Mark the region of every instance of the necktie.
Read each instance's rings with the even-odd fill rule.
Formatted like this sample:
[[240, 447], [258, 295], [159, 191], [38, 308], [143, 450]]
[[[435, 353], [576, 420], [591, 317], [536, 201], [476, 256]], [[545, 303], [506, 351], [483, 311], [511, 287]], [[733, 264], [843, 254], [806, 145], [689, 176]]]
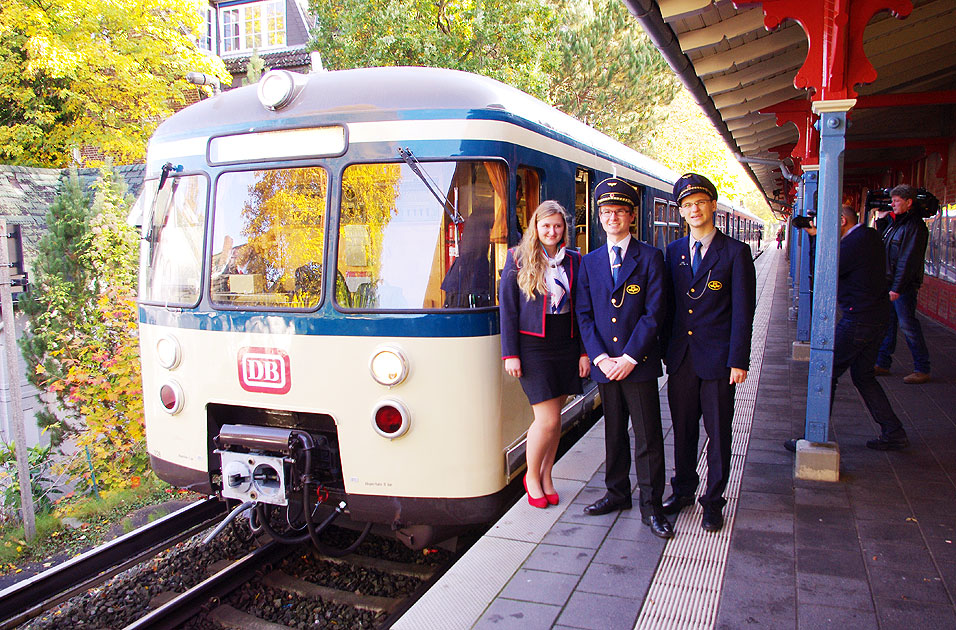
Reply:
[[622, 257], [621, 253], [622, 251], [620, 246], [613, 246], [612, 250], [614, 254], [614, 260], [611, 266], [612, 280], [616, 286], [619, 270], [622, 264]]
[[691, 264], [692, 274], [695, 275], [701, 263], [702, 258], [701, 253], [701, 241], [694, 242], [694, 253]]

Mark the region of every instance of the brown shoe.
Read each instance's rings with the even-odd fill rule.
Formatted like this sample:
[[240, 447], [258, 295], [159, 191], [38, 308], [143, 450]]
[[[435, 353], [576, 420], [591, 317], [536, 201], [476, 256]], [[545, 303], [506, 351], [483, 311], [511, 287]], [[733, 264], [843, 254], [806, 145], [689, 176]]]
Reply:
[[884, 376], [890, 374], [890, 370], [878, 365], [874, 365], [874, 374], [877, 376]]
[[914, 372], [903, 378], [903, 382], [907, 384], [921, 384], [929, 382], [931, 380], [931, 376], [927, 373], [918, 372]]

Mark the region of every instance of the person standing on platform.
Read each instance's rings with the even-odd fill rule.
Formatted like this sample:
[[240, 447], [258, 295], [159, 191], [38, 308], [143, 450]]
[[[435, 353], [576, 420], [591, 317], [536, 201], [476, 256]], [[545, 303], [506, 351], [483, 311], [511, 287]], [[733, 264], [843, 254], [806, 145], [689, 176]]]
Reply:
[[889, 298], [893, 305], [887, 330], [877, 356], [875, 370], [877, 375], [888, 375], [897, 339], [897, 328], [901, 329], [913, 358], [914, 372], [904, 377], [903, 382], [909, 384], [920, 384], [930, 381], [930, 364], [929, 353], [916, 312], [918, 292], [923, 279], [924, 262], [928, 239], [928, 230], [922, 218], [912, 210], [916, 195], [916, 188], [903, 184], [891, 189], [892, 220], [883, 233], [883, 241], [885, 246], [887, 278], [889, 282]]
[[613, 511], [631, 508], [629, 416], [635, 433], [634, 455], [642, 520], [658, 538], [672, 538], [674, 529], [664, 516], [661, 503], [665, 482], [664, 452], [657, 379], [661, 374], [659, 334], [665, 313], [664, 263], [661, 251], [632, 237], [629, 230], [641, 201], [638, 192], [624, 180], [609, 177], [595, 188], [596, 206], [608, 244], [587, 254], [582, 263], [576, 310], [585, 349], [594, 366], [592, 377], [598, 384], [605, 415], [606, 495], [583, 510], [590, 515], [602, 515]]
[[[835, 328], [832, 386], [832, 393], [835, 394], [838, 378], [849, 368], [853, 383], [873, 418], [881, 427], [881, 437], [867, 441], [866, 446], [875, 450], [900, 450], [909, 445], [906, 433], [891, 406], [884, 391], [875, 378], [874, 362], [890, 316], [891, 306], [886, 288], [884, 249], [878, 231], [858, 224], [857, 212], [847, 205], [841, 208], [841, 232], [837, 294], [841, 317]], [[784, 443], [787, 450], [795, 453], [797, 438]]]
[[567, 396], [582, 393], [580, 378], [589, 376], [590, 362], [582, 350], [580, 335], [574, 321], [573, 297], [581, 261], [580, 253], [566, 249], [570, 241], [567, 213], [557, 201], [545, 201], [536, 208], [519, 245], [508, 252], [499, 287], [502, 356], [506, 373], [518, 378], [533, 410], [533, 421], [528, 431], [526, 450], [527, 472], [524, 480], [529, 504], [539, 509], [558, 504], [559, 496], [552, 481], [552, 471], [559, 442], [561, 408]]
[[776, 235], [777, 249], [782, 249], [782, 244], [784, 240], [784, 227], [780, 227]]
[[712, 182], [704, 176], [691, 173], [678, 178], [673, 191], [681, 216], [690, 228], [690, 235], [672, 242], [666, 248], [669, 289], [668, 314], [664, 341], [668, 380], [668, 399], [674, 430], [675, 474], [671, 481], [673, 492], [663, 504], [664, 514], [674, 514], [693, 503], [699, 480], [696, 470], [700, 418], [708, 435], [706, 488], [699, 500], [703, 508], [702, 529], [713, 532], [723, 527], [724, 491], [729, 478], [735, 387], [746, 380], [750, 362], [752, 329], [756, 302], [755, 270], [750, 249], [747, 245], [720, 232], [714, 225], [717, 191]]

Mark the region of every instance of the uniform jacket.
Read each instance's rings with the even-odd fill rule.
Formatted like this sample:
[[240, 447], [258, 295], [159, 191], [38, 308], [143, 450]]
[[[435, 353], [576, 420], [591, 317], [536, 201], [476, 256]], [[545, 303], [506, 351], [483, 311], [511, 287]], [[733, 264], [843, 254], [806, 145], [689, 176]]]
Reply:
[[[664, 292], [664, 263], [661, 251], [631, 237], [619, 271], [617, 283], [612, 286], [610, 263], [607, 247], [603, 246], [584, 256], [577, 288], [576, 311], [584, 347], [591, 361], [605, 353], [611, 357], [619, 357], [626, 354], [638, 362], [625, 381], [639, 382], [654, 379], [661, 375], [659, 335], [666, 309], [666, 300]], [[600, 383], [607, 383], [608, 379], [600, 369], [591, 369], [591, 378]]]
[[923, 219], [911, 208], [909, 211], [895, 217], [883, 233], [883, 240], [885, 247], [889, 290], [898, 293], [917, 289], [922, 284], [925, 254], [928, 241], [928, 230]]
[[884, 268], [884, 246], [877, 231], [871, 228], [859, 225], [845, 235], [840, 242], [839, 274], [837, 295], [840, 308], [844, 317], [857, 322], [877, 325], [886, 323], [889, 315], [890, 305]]
[[[519, 333], [540, 337], [545, 337], [546, 316], [550, 302], [548, 296], [535, 295], [533, 299], [529, 301], [519, 288], [517, 282], [518, 267], [515, 261], [515, 250], [508, 251], [499, 286], [499, 303], [502, 359], [519, 357]], [[570, 284], [568, 295], [571, 313], [574, 313], [575, 288], [578, 281], [579, 272], [582, 256], [576, 251], [567, 250], [562, 263]], [[572, 321], [572, 336], [580, 338], [576, 323]]]
[[672, 242], [666, 248], [666, 263], [669, 276], [667, 320], [664, 337], [665, 359], [669, 374], [677, 370], [688, 351], [696, 373], [701, 379], [710, 380], [727, 377], [730, 368], [749, 369], [752, 329], [756, 303], [756, 278], [751, 252], [747, 245], [722, 233], [718, 229], [696, 273], [692, 277], [688, 236]]

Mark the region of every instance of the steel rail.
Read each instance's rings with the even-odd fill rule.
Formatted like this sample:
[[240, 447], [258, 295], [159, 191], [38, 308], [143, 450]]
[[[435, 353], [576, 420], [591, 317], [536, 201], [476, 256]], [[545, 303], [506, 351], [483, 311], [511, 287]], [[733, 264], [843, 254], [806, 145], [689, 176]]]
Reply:
[[217, 499], [211, 498], [193, 503], [154, 522], [88, 551], [68, 561], [0, 591], [0, 630], [16, 627], [78, 593], [88, 590], [145, 559], [201, 531], [220, 519], [225, 510], [225, 504]]
[[203, 605], [212, 598], [220, 598], [252, 579], [262, 567], [270, 563], [279, 561], [299, 546], [285, 545], [272, 541], [254, 550], [230, 565], [134, 622], [126, 626], [123, 630], [169, 630], [177, 627], [197, 614]]

